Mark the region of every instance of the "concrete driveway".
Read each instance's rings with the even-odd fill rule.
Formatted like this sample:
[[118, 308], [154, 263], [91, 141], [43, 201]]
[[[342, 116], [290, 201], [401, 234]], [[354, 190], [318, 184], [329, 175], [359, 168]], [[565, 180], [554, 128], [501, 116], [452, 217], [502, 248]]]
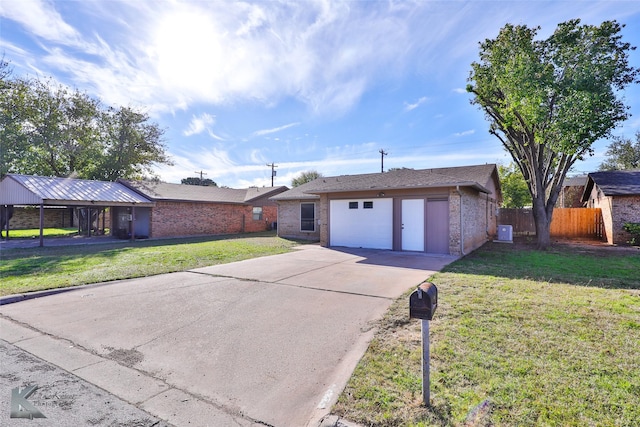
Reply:
[[114, 282], [1, 306], [0, 338], [64, 369], [162, 419], [176, 425], [202, 426], [251, 425], [290, 426], [316, 425], [329, 411], [371, 339], [375, 320], [380, 318], [394, 299], [452, 261], [454, 257], [367, 250], [337, 250], [307, 244], [291, 253], [145, 278]]

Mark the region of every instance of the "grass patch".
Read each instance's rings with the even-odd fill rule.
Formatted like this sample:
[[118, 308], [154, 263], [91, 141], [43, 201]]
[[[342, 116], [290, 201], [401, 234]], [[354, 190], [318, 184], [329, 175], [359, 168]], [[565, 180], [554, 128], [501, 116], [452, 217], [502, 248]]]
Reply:
[[[66, 237], [73, 236], [78, 234], [78, 230], [75, 226], [71, 228], [47, 228], [43, 229], [43, 237], [47, 238], [50, 237]], [[12, 229], [8, 232], [11, 239], [24, 239], [39, 238], [40, 234], [40, 229]]]
[[287, 252], [294, 246], [301, 243], [276, 237], [273, 232], [237, 236], [137, 241], [133, 243], [127, 241], [105, 244], [77, 245], [22, 249], [3, 250], [1, 255], [2, 261], [0, 265], [0, 296], [26, 292], [153, 275], [178, 271]]
[[408, 319], [408, 293], [395, 302], [380, 323], [378, 332], [334, 409], [334, 413], [368, 426], [527, 426], [550, 425], [575, 426], [633, 426], [640, 420], [640, 257], [638, 251], [620, 252], [606, 249], [592, 250], [563, 246], [544, 252], [498, 244], [487, 244], [481, 249], [449, 266], [429, 279], [439, 287], [439, 306], [431, 325], [431, 408], [422, 406], [420, 361], [421, 357], [420, 321]]

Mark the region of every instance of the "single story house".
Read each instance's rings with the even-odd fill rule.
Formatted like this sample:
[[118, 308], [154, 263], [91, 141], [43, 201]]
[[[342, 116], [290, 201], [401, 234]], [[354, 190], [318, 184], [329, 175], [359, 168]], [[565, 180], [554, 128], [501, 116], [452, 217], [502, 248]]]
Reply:
[[278, 204], [278, 233], [280, 237], [318, 240], [324, 246], [356, 247], [458, 255], [466, 254], [479, 247], [497, 232], [496, 212], [502, 198], [496, 164], [472, 166], [426, 169], [420, 170], [402, 169], [381, 173], [322, 177], [272, 197]]
[[[277, 219], [277, 204], [268, 198], [289, 189], [283, 186], [241, 189], [226, 188], [211, 186], [199, 186], [151, 181], [134, 181], [121, 179], [116, 182], [152, 201], [154, 206], [135, 210], [134, 222], [136, 237], [172, 237], [194, 235], [209, 235], [264, 231], [273, 228]], [[126, 206], [114, 210], [112, 221], [115, 235], [128, 233], [128, 221], [132, 214], [131, 209]]]
[[640, 223], [640, 170], [634, 171], [602, 171], [588, 174], [587, 182], [581, 200], [590, 208], [601, 208], [606, 240], [610, 244], [625, 244], [631, 239], [631, 235], [622, 228], [626, 222]]
[[[270, 197], [287, 190], [287, 186], [239, 189], [173, 184], [150, 181], [133, 181], [121, 180], [114, 182], [14, 174], [7, 174], [0, 182], [0, 206], [34, 206], [40, 209], [38, 215], [40, 228], [47, 226], [47, 216], [45, 208], [54, 207], [72, 208], [80, 221], [86, 221], [89, 233], [110, 228], [110, 234], [123, 238], [166, 237], [225, 234], [263, 231], [273, 228], [277, 220], [277, 205]], [[66, 209], [55, 209], [60, 213]]]

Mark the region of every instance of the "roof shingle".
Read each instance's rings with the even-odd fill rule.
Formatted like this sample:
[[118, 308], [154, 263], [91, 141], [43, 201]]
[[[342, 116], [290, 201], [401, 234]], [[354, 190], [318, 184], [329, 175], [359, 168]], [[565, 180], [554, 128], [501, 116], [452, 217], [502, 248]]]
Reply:
[[625, 195], [640, 195], [640, 170], [636, 170], [634, 171], [606, 171], [596, 172], [588, 174], [589, 179], [585, 193], [588, 197], [588, 192], [590, 192], [594, 182], [602, 190], [606, 196]]
[[347, 175], [331, 177], [322, 177], [271, 198], [276, 200], [317, 199], [319, 194], [326, 193], [374, 190], [382, 190], [463, 186], [470, 186], [481, 192], [489, 193], [490, 191], [486, 188], [496, 167], [494, 164], [415, 170], [411, 169], [402, 169], [381, 173], [354, 175]]

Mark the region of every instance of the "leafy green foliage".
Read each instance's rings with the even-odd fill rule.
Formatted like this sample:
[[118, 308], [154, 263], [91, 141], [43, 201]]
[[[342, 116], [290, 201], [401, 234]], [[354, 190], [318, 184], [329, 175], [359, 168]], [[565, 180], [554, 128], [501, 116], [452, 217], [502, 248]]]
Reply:
[[628, 117], [627, 108], [616, 95], [628, 85], [639, 82], [640, 69], [629, 66], [629, 51], [635, 49], [621, 40], [621, 25], [614, 21], [605, 21], [600, 26], [582, 25], [578, 19], [559, 24], [550, 38], [543, 40], [536, 39], [538, 28], [506, 24], [497, 37], [480, 43], [480, 61], [473, 63], [467, 88], [474, 96], [472, 102], [482, 109], [490, 122], [490, 132], [500, 140], [522, 172], [531, 194], [539, 248], [546, 248], [550, 243], [549, 228], [554, 207], [566, 175], [576, 161], [592, 154], [592, 145], [596, 140], [609, 136], [612, 129]]
[[630, 139], [621, 137], [617, 137], [609, 144], [606, 152], [607, 158], [600, 166], [599, 169], [604, 171], [617, 170], [629, 170], [640, 169], [640, 130], [635, 135], [636, 140], [635, 143]]
[[100, 102], [87, 94], [47, 80], [12, 77], [9, 64], [2, 59], [0, 66], [0, 174], [17, 173], [105, 180], [112, 181], [118, 178], [140, 178], [151, 173], [152, 165], [158, 163], [172, 163], [166, 154], [163, 138], [164, 130], [150, 120], [147, 114], [129, 107], [104, 108]]
[[213, 186], [217, 187], [217, 183], [210, 179], [206, 178], [202, 179], [199, 177], [189, 177], [181, 180], [181, 183], [187, 185], [209, 186]]
[[628, 222], [623, 225], [623, 229], [632, 235], [631, 239], [627, 242], [633, 245], [640, 245], [640, 223], [632, 223]]
[[291, 183], [292, 187], [296, 187], [306, 183], [314, 180], [323, 176], [322, 174], [315, 170], [309, 170], [311, 171], [306, 171], [301, 173], [298, 177], [294, 178]]
[[503, 198], [503, 202], [502, 206], [505, 208], [522, 208], [531, 204], [531, 196], [526, 182], [521, 172], [514, 163], [510, 163], [508, 166], [500, 165], [498, 166], [498, 170]]

